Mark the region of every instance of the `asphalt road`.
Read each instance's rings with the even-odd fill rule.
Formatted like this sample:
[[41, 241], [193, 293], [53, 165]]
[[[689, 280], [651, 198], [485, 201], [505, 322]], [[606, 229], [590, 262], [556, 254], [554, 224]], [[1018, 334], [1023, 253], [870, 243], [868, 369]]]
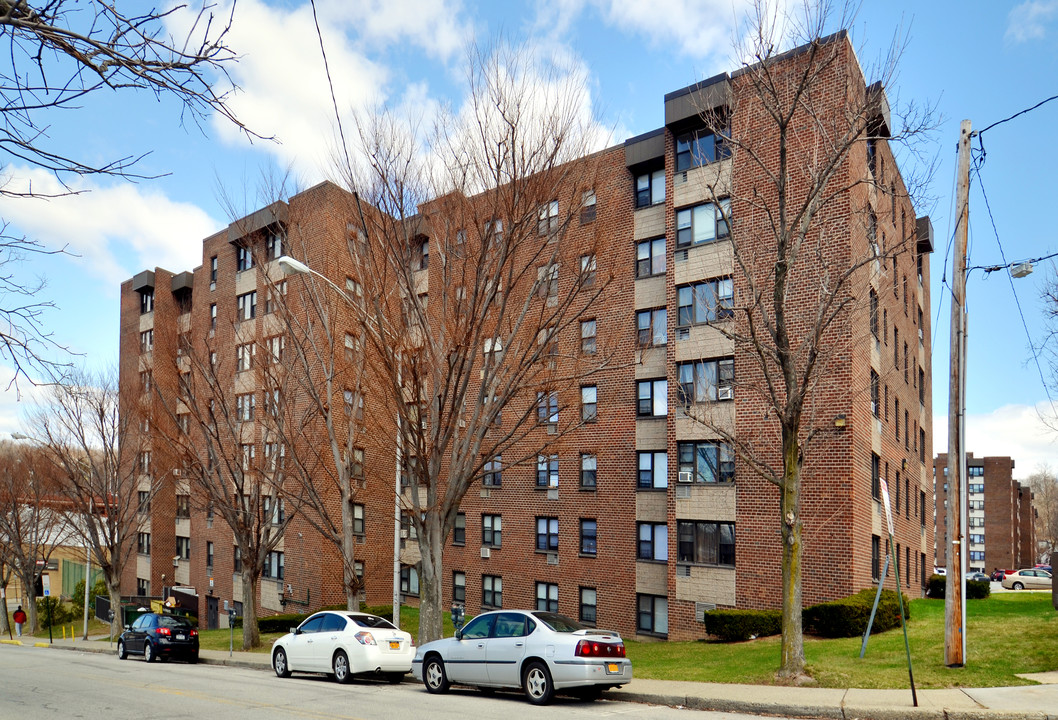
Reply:
[[478, 691], [458, 688], [443, 696], [429, 695], [421, 685], [406, 683], [394, 686], [382, 682], [362, 681], [343, 687], [322, 676], [296, 676], [282, 681], [269, 672], [237, 668], [177, 663], [146, 663], [136, 657], [121, 662], [116, 656], [0, 644], [0, 720], [43, 720], [81, 718], [116, 720], [271, 720], [306, 718], [314, 720], [405, 720], [423, 718], [446, 720], [535, 717], [558, 718], [624, 717], [651, 720], [739, 720], [752, 716], [706, 712], [603, 700], [589, 703], [561, 696], [548, 708], [531, 707], [520, 694], [500, 693], [488, 698]]

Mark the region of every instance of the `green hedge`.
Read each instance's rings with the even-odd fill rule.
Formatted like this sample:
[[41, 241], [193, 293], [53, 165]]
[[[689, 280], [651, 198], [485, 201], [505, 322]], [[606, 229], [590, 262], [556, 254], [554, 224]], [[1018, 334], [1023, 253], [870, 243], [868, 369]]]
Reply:
[[[61, 602], [57, 597], [49, 596], [37, 600], [37, 619], [40, 629], [46, 629], [50, 627], [57, 627], [70, 622], [76, 617], [74, 610], [69, 604]], [[49, 617], [49, 605], [52, 609]]]
[[[966, 584], [966, 595], [967, 599], [985, 599], [990, 597], [990, 582], [986, 581], [982, 581], [968, 580]], [[944, 599], [946, 595], [946, 576], [938, 575], [931, 575], [927, 588], [927, 596], [934, 599]]]
[[[825, 637], [855, 637], [864, 633], [868, 623], [876, 592], [875, 588], [868, 588], [848, 597], [812, 606], [804, 610], [804, 627], [807, 632]], [[900, 613], [896, 592], [891, 590], [883, 590], [872, 628], [872, 633], [880, 632], [900, 626]], [[909, 611], [910, 607], [906, 596], [902, 596], [905, 617], [910, 618]]]
[[[298, 626], [313, 613], [291, 613], [258, 618], [258, 628], [260, 633], [287, 633], [291, 627]], [[392, 620], [392, 606], [368, 606], [361, 604], [360, 611], [380, 616], [388, 620]], [[320, 608], [319, 610], [326, 610], [345, 611], [348, 607], [343, 603]], [[236, 617], [231, 623], [234, 628], [242, 628], [242, 617]]]
[[781, 610], [720, 609], [704, 613], [704, 621], [706, 632], [724, 642], [742, 641], [757, 637], [764, 637], [781, 633]]

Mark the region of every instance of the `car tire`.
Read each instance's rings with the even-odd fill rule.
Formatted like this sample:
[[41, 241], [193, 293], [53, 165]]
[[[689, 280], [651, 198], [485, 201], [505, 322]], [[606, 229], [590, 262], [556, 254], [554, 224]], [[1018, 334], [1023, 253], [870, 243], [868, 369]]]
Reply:
[[278, 678], [290, 678], [291, 672], [287, 656], [284, 649], [281, 647], [276, 649], [273, 655], [273, 668]]
[[117, 657], [121, 660], [127, 659], [128, 655], [124, 642], [120, 639], [117, 644]]
[[199, 654], [196, 652], [188, 656], [188, 662], [191, 664], [197, 664], [199, 661]]
[[552, 700], [554, 693], [553, 681], [546, 665], [538, 661], [533, 661], [524, 669], [522, 686], [527, 699], [532, 705], [546, 705]]
[[151, 643], [148, 640], [144, 645], [144, 649], [143, 653], [145, 662], [149, 663], [154, 662], [157, 658], [155, 652]]
[[385, 673], [385, 680], [391, 684], [398, 684], [402, 682], [405, 674], [406, 673], [396, 672]]
[[349, 661], [347, 654], [342, 650], [338, 650], [334, 655], [332, 661], [332, 669], [335, 680], [340, 684], [346, 684], [350, 682], [351, 676]]
[[433, 655], [426, 658], [423, 667], [423, 678], [427, 691], [434, 694], [446, 693], [450, 688], [450, 683], [447, 676], [441, 656]]
[[1020, 582], [1016, 582], [1012, 584], [1012, 589], [1015, 590], [1020, 590], [1024, 589], [1024, 585]]

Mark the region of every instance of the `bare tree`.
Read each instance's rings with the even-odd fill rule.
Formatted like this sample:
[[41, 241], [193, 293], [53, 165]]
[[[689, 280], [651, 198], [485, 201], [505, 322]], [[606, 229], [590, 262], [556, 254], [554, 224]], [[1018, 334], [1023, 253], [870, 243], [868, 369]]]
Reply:
[[11, 637], [11, 627], [8, 606], [7, 592], [13, 572], [13, 568], [8, 562], [4, 543], [0, 540], [0, 636], [7, 634]]
[[[1048, 559], [1050, 554], [1058, 550], [1058, 478], [1048, 465], [1041, 465], [1028, 477], [1028, 483], [1032, 490], [1033, 496], [1033, 505], [1037, 514], [1035, 519], [1036, 529], [1036, 536], [1039, 543], [1047, 545], [1045, 552]], [[1038, 552], [1038, 548], [1033, 548], [1034, 553]]]
[[[782, 546], [782, 632], [780, 677], [797, 679], [805, 668], [802, 628], [802, 492], [804, 464], [811, 462], [813, 443], [824, 444], [836, 431], [825, 395], [840, 389], [828, 380], [848, 362], [852, 345], [849, 313], [866, 306], [871, 278], [886, 274], [897, 258], [913, 251], [914, 213], [909, 226], [892, 218], [897, 232], [880, 233], [870, 197], [903, 208], [919, 185], [914, 177], [891, 172], [885, 179], [873, 167], [865, 176], [852, 170], [852, 159], [903, 143], [910, 146], [931, 127], [932, 115], [910, 106], [895, 132], [883, 124], [888, 109], [883, 90], [893, 78], [901, 47], [895, 40], [872, 83], [864, 78], [845, 30], [826, 36], [828, 27], [846, 28], [853, 18], [848, 5], [805, 2], [786, 15], [761, 0], [738, 52], [746, 66], [732, 80], [731, 105], [699, 108], [716, 159], [730, 156], [739, 170], [731, 175], [704, 172], [699, 179], [730, 236], [735, 269], [731, 282], [737, 290], [729, 300], [698, 298], [722, 335], [734, 343], [740, 398], [760, 410], [772, 427], [752, 437], [736, 433], [729, 411], [710, 402], [716, 385], [705, 378], [679, 378], [687, 412], [723, 439], [749, 468], [778, 489]], [[701, 143], [691, 153], [709, 152]], [[787, 56], [783, 50], [802, 46]]]
[[139, 513], [149, 504], [157, 484], [151, 479], [141, 480], [136, 462], [139, 449], [134, 438], [139, 406], [133, 398], [122, 399], [115, 369], [94, 373], [79, 371], [66, 378], [64, 383], [51, 386], [45, 399], [29, 418], [29, 424], [43, 454], [55, 467], [59, 478], [58, 491], [67, 501], [71, 530], [92, 553], [94, 563], [102, 571], [113, 610], [120, 608], [123, 575], [133, 551]]
[[26, 595], [26, 609], [30, 632], [36, 632], [38, 622], [34, 588], [41, 571], [45, 566], [56, 548], [66, 543], [69, 536], [65, 504], [58, 492], [58, 483], [53, 473], [53, 468], [37, 448], [26, 448], [6, 442], [0, 444], [0, 544]]
[[417, 539], [419, 559], [420, 642], [442, 636], [442, 553], [466, 491], [502, 458], [503, 465], [535, 464], [542, 449], [583, 421], [566, 410], [579, 380], [612, 360], [605, 348], [592, 355], [582, 355], [580, 319], [613, 277], [608, 258], [598, 256], [594, 206], [614, 193], [613, 168], [599, 168], [599, 158], [588, 154], [594, 138], [579, 116], [585, 104], [578, 78], [546, 73], [534, 83], [532, 57], [502, 48], [470, 58], [468, 107], [459, 115], [444, 114], [425, 142], [416, 141], [417, 130], [385, 112], [361, 119], [357, 129], [363, 155], [344, 169], [356, 199], [357, 234], [349, 241], [354, 287], [349, 300], [365, 346], [365, 401], [375, 435], [391, 438], [405, 486], [399, 500]]

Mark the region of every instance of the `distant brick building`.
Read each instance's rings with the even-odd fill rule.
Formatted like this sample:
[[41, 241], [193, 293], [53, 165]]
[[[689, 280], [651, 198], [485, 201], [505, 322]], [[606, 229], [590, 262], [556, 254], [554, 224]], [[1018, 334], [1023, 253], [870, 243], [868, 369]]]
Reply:
[[[968, 494], [968, 526], [965, 530], [969, 541], [968, 565], [970, 570], [991, 574], [994, 569], [1017, 569], [1031, 566], [1036, 562], [1035, 513], [1031, 488], [1013, 479], [1014, 460], [1009, 457], [993, 457], [975, 458], [972, 452], [967, 454]], [[943, 453], [936, 456], [934, 463], [936, 510], [936, 541], [935, 564], [939, 567], [946, 566], [947, 532], [946, 512], [948, 499], [948, 455]]]
[[[444, 557], [446, 597], [466, 604], [468, 615], [493, 607], [544, 607], [631, 635], [684, 639], [702, 636], [701, 612], [714, 607], [776, 607], [781, 601], [778, 491], [688, 413], [688, 402], [725, 417], [735, 434], [766, 446], [778, 436], [761, 400], [748, 390], [759, 379], [752, 356], [718, 331], [746, 289], [746, 270], [735, 261], [731, 237], [749, 240], [768, 222], [762, 209], [745, 200], [762, 181], [743, 157], [729, 153], [700, 117], [702, 108], [728, 115], [734, 136], [768, 132], [763, 109], [741, 73], [722, 74], [664, 97], [665, 126], [593, 155], [599, 183], [571, 236], [603, 239], [598, 252], [616, 272], [605, 292], [564, 340], [573, 356], [598, 342], [614, 352], [614, 362], [587, 385], [558, 388], [560, 405], [591, 419], [557, 440], [535, 464], [496, 465], [466, 497]], [[932, 456], [929, 259], [933, 236], [928, 218], [916, 218], [887, 142], [884, 97], [873, 137], [857, 145], [836, 176], [848, 189], [828, 206], [828, 253], [849, 263], [895, 237], [906, 250], [865, 267], [855, 302], [828, 338], [833, 356], [820, 376], [809, 416], [829, 429], [807, 455], [803, 470], [804, 598], [806, 604], [848, 595], [875, 582], [889, 545], [880, 494], [883, 479], [892, 498], [901, 586], [915, 597], [922, 592], [934, 543], [929, 511], [932, 486], [925, 458]], [[244, 218], [203, 242], [203, 265], [191, 272], [146, 271], [121, 285], [121, 382], [157, 385], [178, 394], [179, 335], [207, 338], [223, 364], [248, 342], [260, 344], [275, 332], [263, 297], [248, 300], [276, 270], [270, 243], [299, 217], [299, 246], [289, 251], [342, 285], [355, 217], [352, 195], [327, 182]], [[185, 497], [192, 491], [159, 439], [144, 436], [145, 473], [166, 475], [139, 528], [140, 551], [127, 579], [139, 594], [157, 593], [174, 580], [196, 588], [203, 625], [216, 625], [218, 599], [239, 598], [230, 531]], [[302, 518], [292, 520], [260, 589], [261, 612], [312, 608], [343, 601], [337, 552]], [[369, 604], [387, 603], [392, 591], [394, 461], [393, 447], [371, 450], [364, 475], [357, 548]], [[850, 43], [839, 35], [834, 93], [867, 91]], [[401, 536], [401, 594], [411, 603], [417, 594], [416, 551], [405, 528]], [[422, 293], [440, 283], [439, 264], [426, 260], [430, 228], [423, 228]], [[735, 200], [721, 213], [707, 187], [729, 187]], [[263, 392], [236, 370], [230, 392], [246, 395]], [[776, 63], [777, 72], [795, 72], [801, 59], [796, 49]], [[246, 424], [245, 443], [265, 443], [259, 424]], [[795, 294], [813, 288], [811, 272], [796, 278]], [[246, 247], [256, 248], [260, 263], [245, 264]], [[359, 412], [368, 421], [376, 410], [369, 405]], [[548, 433], [546, 413], [537, 436]]]

